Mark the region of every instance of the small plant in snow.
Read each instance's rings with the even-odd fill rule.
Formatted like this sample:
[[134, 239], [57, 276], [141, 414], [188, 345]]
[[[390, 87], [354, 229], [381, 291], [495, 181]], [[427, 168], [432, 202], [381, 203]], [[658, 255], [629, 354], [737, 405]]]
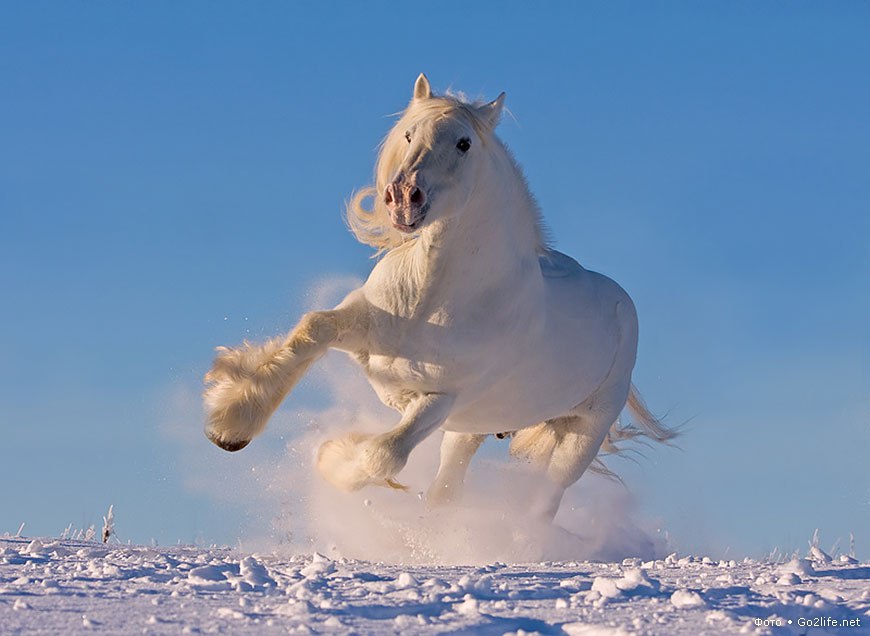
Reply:
[[73, 530], [72, 529], [73, 525], [71, 522], [64, 530], [61, 535], [61, 539], [64, 540], [68, 539], [73, 534]]
[[103, 544], [107, 543], [109, 537], [114, 534], [114, 526], [113, 503], [109, 508], [106, 516], [103, 517], [103, 526], [101, 535]]
[[20, 538], [23, 530], [25, 526], [25, 522], [22, 522], [15, 536], [16, 538]]
[[96, 535], [95, 525], [91, 525], [84, 533], [84, 541], [92, 541]]
[[773, 549], [762, 561], [768, 563], [777, 563], [780, 559], [780, 551], [778, 546], [775, 546]]

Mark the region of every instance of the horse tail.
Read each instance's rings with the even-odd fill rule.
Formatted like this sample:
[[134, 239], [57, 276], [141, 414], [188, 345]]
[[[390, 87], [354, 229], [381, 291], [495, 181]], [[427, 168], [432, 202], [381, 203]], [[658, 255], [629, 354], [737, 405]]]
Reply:
[[[632, 417], [633, 422], [626, 424], [617, 419], [609, 430], [601, 447], [601, 452], [605, 454], [618, 454], [628, 450], [619, 443], [638, 439], [639, 438], [646, 438], [655, 442], [667, 444], [679, 434], [679, 432], [663, 423], [661, 419], [654, 416], [647, 407], [636, 387], [631, 384], [626, 406]], [[597, 470], [594, 466], [592, 469], [610, 476], [615, 476], [608, 470]]]
[[655, 441], [665, 443], [677, 436], [678, 432], [664, 424], [661, 419], [654, 416], [648, 408], [636, 387], [632, 382], [627, 401], [627, 406], [633, 417], [639, 426], [642, 435]]

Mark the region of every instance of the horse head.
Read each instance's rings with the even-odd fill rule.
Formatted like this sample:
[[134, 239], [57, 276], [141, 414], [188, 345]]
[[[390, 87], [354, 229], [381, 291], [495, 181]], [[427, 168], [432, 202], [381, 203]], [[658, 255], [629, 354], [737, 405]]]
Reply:
[[486, 159], [487, 142], [499, 120], [504, 100], [504, 92], [496, 100], [483, 104], [470, 104], [450, 96], [434, 96], [426, 76], [421, 74], [416, 81], [411, 102], [385, 140], [377, 171], [377, 192], [375, 205], [383, 205], [393, 228], [404, 234], [411, 234], [434, 220], [446, 218], [461, 212], [474, 189], [481, 165]]

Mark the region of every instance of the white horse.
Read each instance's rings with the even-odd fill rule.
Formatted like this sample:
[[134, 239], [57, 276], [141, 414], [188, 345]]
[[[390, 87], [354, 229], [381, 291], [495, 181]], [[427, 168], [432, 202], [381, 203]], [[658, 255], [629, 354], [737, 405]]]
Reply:
[[[440, 467], [427, 496], [432, 503], [449, 501], [456, 495], [472, 456], [488, 434], [512, 432], [511, 454], [532, 459], [546, 476], [546, 486], [532, 508], [542, 518], [553, 519], [565, 490], [589, 468], [607, 471], [595, 461], [600, 450], [613, 451], [615, 441], [640, 435], [664, 442], [675, 434], [650, 415], [630, 383], [639, 338], [636, 312], [630, 296], [611, 279], [583, 268], [573, 259], [547, 247], [537, 207], [518, 165], [494, 132], [502, 111], [504, 93], [491, 103], [473, 104], [451, 95], [433, 95], [428, 81], [422, 73], [415, 83], [412, 100], [383, 143], [377, 165], [375, 186], [358, 192], [348, 207], [348, 223], [358, 239], [383, 253], [367, 281], [332, 310], [308, 312], [286, 337], [233, 349], [221, 347], [206, 380], [207, 438], [227, 451], [239, 451], [264, 430], [268, 419], [311, 364], [332, 347], [347, 352], [359, 362], [381, 401], [401, 412], [400, 424], [383, 435], [352, 433], [321, 445], [316, 464], [321, 475], [341, 490], [353, 491], [370, 484], [404, 488], [394, 480], [414, 447], [438, 429], [444, 430]], [[627, 403], [641, 427], [620, 425], [616, 420]], [[374, 198], [373, 210], [363, 210], [362, 200]]]

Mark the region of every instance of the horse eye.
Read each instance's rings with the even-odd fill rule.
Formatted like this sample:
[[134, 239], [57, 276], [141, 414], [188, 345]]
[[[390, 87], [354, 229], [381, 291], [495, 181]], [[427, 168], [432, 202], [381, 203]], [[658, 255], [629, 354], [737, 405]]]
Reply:
[[405, 134], [405, 138], [410, 145], [411, 142], [411, 135], [409, 131], [406, 131]]
[[470, 149], [471, 143], [470, 139], [466, 138], [461, 138], [458, 143], [456, 147], [460, 152], [465, 153]]

